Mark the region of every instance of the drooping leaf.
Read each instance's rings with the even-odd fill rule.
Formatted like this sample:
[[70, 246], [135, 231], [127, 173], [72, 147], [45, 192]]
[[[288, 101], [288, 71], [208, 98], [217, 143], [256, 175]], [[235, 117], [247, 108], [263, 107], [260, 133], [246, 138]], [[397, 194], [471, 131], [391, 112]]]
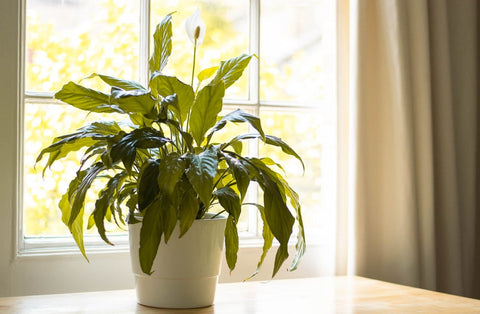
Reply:
[[227, 263], [231, 272], [235, 268], [237, 260], [237, 256], [239, 245], [239, 241], [237, 228], [233, 216], [229, 215], [227, 219], [225, 230], [225, 251]]
[[158, 181], [159, 165], [159, 161], [153, 160], [147, 160], [143, 165], [138, 177], [138, 184], [137, 188], [138, 202], [139, 211], [141, 212], [151, 204], [159, 192]]
[[255, 158], [245, 158], [244, 161], [248, 162], [250, 166], [256, 168], [255, 179], [263, 190], [264, 198], [264, 206], [265, 220], [275, 238], [279, 241], [280, 245], [277, 251], [274, 264], [274, 269], [272, 277], [277, 273], [283, 263], [288, 257], [288, 242], [292, 232], [293, 225], [295, 220], [286, 204], [286, 197], [283, 185], [278, 185], [277, 173], [272, 170], [259, 159]]
[[[286, 143], [279, 138], [271, 135], [265, 135], [265, 143], [269, 145], [280, 147], [284, 153], [293, 156], [300, 161], [304, 170], [305, 170], [305, 166], [300, 156]], [[258, 138], [262, 137], [258, 134], [248, 133], [250, 134], [243, 134], [235, 137], [227, 143], [223, 145], [222, 149], [239, 141]]]
[[151, 92], [144, 90], [126, 90], [120, 89], [116, 87], [112, 87], [111, 94], [111, 101], [113, 104], [117, 104], [120, 109], [124, 112], [133, 113], [140, 113], [147, 116], [151, 114], [156, 102], [152, 97]]
[[223, 87], [226, 89], [230, 86], [237, 80], [241, 77], [243, 71], [248, 65], [252, 57], [252, 55], [243, 54], [239, 56], [222, 62], [221, 62], [218, 70], [216, 75], [210, 84], [217, 84], [221, 81], [223, 81], [225, 86]]
[[56, 93], [54, 97], [76, 108], [92, 112], [103, 113], [110, 113], [115, 112], [120, 113], [124, 113], [121, 109], [114, 105], [111, 105], [109, 95], [92, 89], [87, 88], [73, 82], [69, 82], [63, 86], [61, 90]]
[[123, 182], [125, 178], [125, 173], [119, 173], [110, 179], [107, 183], [105, 187], [100, 193], [99, 197], [96, 201], [94, 210], [92, 214], [96, 226], [99, 234], [104, 241], [109, 244], [113, 245], [108, 239], [105, 232], [104, 220], [109, 210], [112, 205], [114, 199], [114, 195], [117, 191], [119, 187]]
[[131, 132], [127, 134], [120, 140], [113, 145], [110, 154], [113, 161], [114, 162], [121, 160], [123, 163], [127, 171], [131, 171], [137, 152], [137, 148], [160, 148], [170, 141], [169, 139], [164, 137], [162, 132], [152, 128], [141, 128], [139, 129], [135, 129]]
[[223, 103], [223, 98], [225, 91], [223, 81], [221, 81], [213, 85], [208, 85], [201, 89], [198, 94], [192, 107], [190, 119], [190, 132], [199, 147], [202, 143], [205, 135], [208, 130], [215, 125], [218, 115], [222, 109]]
[[178, 119], [179, 123], [183, 125], [193, 104], [194, 98], [194, 93], [193, 88], [189, 85], [184, 83], [177, 78], [171, 76], [167, 76], [157, 72], [153, 74], [152, 78], [150, 81], [150, 85], [153, 97], [158, 97], [158, 95], [165, 97], [175, 94], [177, 95], [178, 103], [178, 107], [174, 107], [170, 108], [174, 113]]
[[152, 274], [151, 267], [152, 269], [153, 262], [156, 256], [163, 232], [162, 213], [160, 206], [163, 201], [163, 198], [158, 198], [145, 209], [140, 234], [140, 238], [139, 259], [141, 268], [144, 273], [150, 275]]
[[115, 122], [95, 122], [81, 128], [74, 132], [69, 134], [57, 137], [54, 139], [52, 144], [41, 151], [36, 160], [36, 164], [43, 158], [44, 154], [49, 154], [49, 158], [45, 166], [44, 171], [55, 161], [65, 157], [71, 152], [76, 151], [84, 147], [90, 147], [88, 148], [103, 146], [107, 144], [107, 139], [121, 131], [119, 125]]
[[182, 157], [177, 153], [171, 153], [163, 158], [159, 166], [158, 177], [158, 186], [160, 191], [171, 195], [177, 183], [182, 177], [184, 173], [187, 166], [187, 160]]
[[232, 171], [236, 181], [237, 186], [241, 196], [241, 200], [243, 200], [246, 194], [250, 181], [249, 174], [247, 168], [237, 159], [228, 153], [222, 153], [229, 167]]
[[214, 194], [218, 199], [220, 204], [229, 214], [234, 219], [235, 223], [238, 223], [239, 218], [241, 210], [241, 205], [240, 198], [231, 187], [224, 187], [216, 190]]
[[217, 153], [211, 148], [197, 155], [192, 154], [188, 156], [190, 164], [186, 172], [187, 177], [190, 183], [207, 209], [209, 205], [213, 190], [213, 180], [217, 172], [218, 160]]
[[93, 73], [87, 77], [85, 78], [88, 79], [98, 77], [103, 81], [109, 85], [113, 87], [117, 87], [124, 90], [147, 90], [139, 83], [134, 81], [121, 79], [110, 76], [97, 73]]
[[149, 68], [151, 73], [157, 71], [161, 72], [166, 65], [172, 50], [172, 14], [168, 14], [157, 26], [153, 36], [154, 40], [154, 48], [153, 53], [149, 61]]
[[85, 250], [83, 236], [83, 217], [84, 211], [83, 207], [82, 207], [71, 225], [69, 222], [71, 217], [71, 208], [72, 208], [69, 196], [77, 189], [79, 185], [83, 180], [86, 174], [86, 171], [82, 171], [70, 182], [69, 187], [67, 191], [62, 197], [58, 205], [62, 213], [62, 221], [69, 229], [77, 245], [85, 259], [88, 261]]
[[85, 174], [82, 178], [80, 182], [74, 191], [69, 191], [69, 200], [71, 203], [71, 208], [70, 217], [68, 223], [69, 227], [73, 225], [77, 217], [83, 209], [85, 200], [86, 193], [89, 188], [100, 172], [106, 169], [102, 162], [98, 162], [85, 170]]
[[222, 129], [226, 125], [227, 121], [237, 123], [241, 123], [248, 122], [251, 126], [257, 130], [264, 141], [266, 141], [264, 132], [261, 126], [261, 123], [259, 118], [255, 116], [245, 112], [240, 109], [234, 111], [227, 114], [218, 121], [210, 131], [207, 137], [210, 138], [213, 134], [215, 132]]
[[256, 271], [248, 278], [246, 279], [248, 280], [255, 276], [259, 271], [266, 257], [268, 252], [272, 246], [274, 236], [273, 235], [266, 221], [264, 210], [264, 207], [258, 204], [256, 204], [249, 203], [243, 205], [253, 205], [257, 207], [260, 212], [262, 221], [263, 221], [262, 236], [264, 243], [262, 249], [262, 254], [258, 263]]
[[182, 237], [192, 225], [197, 215], [199, 208], [198, 201], [195, 192], [192, 187], [187, 178], [185, 176], [178, 182], [176, 190], [177, 194], [179, 219], [180, 229], [180, 233], [179, 237]]

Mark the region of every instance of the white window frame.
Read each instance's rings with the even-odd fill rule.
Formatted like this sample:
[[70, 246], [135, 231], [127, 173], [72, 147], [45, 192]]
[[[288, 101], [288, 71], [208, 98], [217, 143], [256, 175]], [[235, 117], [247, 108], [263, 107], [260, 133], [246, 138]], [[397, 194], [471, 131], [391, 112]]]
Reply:
[[[70, 237], [40, 238], [25, 239], [23, 235], [22, 207], [23, 175], [23, 107], [26, 101], [45, 101], [53, 95], [34, 93], [24, 93], [25, 18], [26, 0], [5, 0], [0, 2], [0, 23], [5, 23], [5, 29], [10, 28], [12, 32], [3, 32], [1, 40], [7, 47], [0, 60], [0, 65], [6, 69], [4, 75], [0, 76], [0, 86], [15, 86], [1, 93], [6, 105], [1, 110], [0, 134], [6, 134], [4, 141], [7, 148], [0, 159], [0, 173], [4, 173], [4, 179], [0, 181], [0, 198], [7, 201], [0, 203], [0, 213], [5, 213], [0, 222], [0, 237], [5, 240], [0, 242], [0, 296], [55, 293], [133, 288], [133, 277], [130, 273], [130, 263], [126, 236], [120, 236], [114, 242], [118, 244], [113, 248], [108, 248], [96, 237], [86, 237], [87, 251], [90, 263], [86, 263]], [[261, 242], [255, 233], [242, 237], [237, 268], [231, 275], [224, 266], [219, 282], [241, 281], [251, 274], [261, 253]], [[323, 275], [329, 275], [333, 273], [329, 263], [323, 264], [316, 258], [322, 254], [322, 244], [309, 244], [309, 255], [305, 257], [299, 269], [293, 272], [280, 271], [275, 279]], [[250, 97], [248, 101], [225, 101], [225, 106], [242, 106], [258, 114], [261, 107], [285, 107], [285, 105], [259, 101], [259, 64], [253, 61], [250, 70]], [[140, 0], [142, 16], [141, 23], [140, 47], [144, 53], [140, 55], [140, 78], [141, 83], [146, 83], [148, 71], [147, 66], [149, 37], [149, 0]], [[260, 0], [250, 0], [250, 52], [259, 55], [259, 36], [251, 36], [260, 33]], [[255, 279], [265, 280], [270, 278], [274, 254], [269, 254], [261, 272]], [[256, 225], [257, 215], [250, 215], [252, 225]], [[332, 12], [336, 9], [334, 4]]]

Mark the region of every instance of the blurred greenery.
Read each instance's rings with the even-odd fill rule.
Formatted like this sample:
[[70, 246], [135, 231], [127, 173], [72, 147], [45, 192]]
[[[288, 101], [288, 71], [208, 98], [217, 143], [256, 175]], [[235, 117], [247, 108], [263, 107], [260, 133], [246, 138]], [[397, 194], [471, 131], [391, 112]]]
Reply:
[[[54, 92], [69, 80], [78, 81], [90, 74], [96, 72], [126, 79], [139, 80], [139, 1], [95, 0], [73, 1], [27, 0], [26, 56], [26, 91], [45, 92]], [[69, 234], [68, 229], [62, 224], [57, 204], [78, 168], [79, 155], [72, 155], [57, 164], [42, 178], [41, 165], [33, 169], [35, 159], [42, 147], [48, 146], [54, 136], [72, 131], [89, 121], [99, 119], [98, 115], [89, 115], [69, 107], [51, 103], [26, 100], [25, 109], [24, 140], [24, 230], [26, 235], [35, 236]], [[199, 6], [202, 10], [202, 17], [207, 26], [207, 34], [198, 54], [196, 74], [202, 69], [216, 65], [222, 60], [249, 51], [249, 1], [215, 1], [170, 0], [166, 1], [151, 1], [151, 32], [161, 16], [174, 11], [174, 49], [165, 73], [172, 74], [189, 83], [192, 60], [192, 46], [184, 32], [184, 20]], [[320, 165], [323, 152], [318, 120], [312, 112], [262, 110], [261, 115], [264, 129], [283, 138], [303, 157], [307, 168], [304, 176], [298, 163], [273, 150], [266, 152], [262, 146], [260, 151], [285, 166], [289, 181], [301, 196], [307, 230], [318, 226], [318, 210], [321, 200]], [[272, 100], [292, 99], [284, 85], [290, 81], [286, 79], [292, 73], [312, 78], [319, 70], [318, 66], [298, 68], [303, 55], [301, 51], [293, 56], [293, 62], [282, 65], [281, 71], [275, 62], [262, 63], [261, 87], [267, 91], [261, 95]], [[226, 99], [245, 100], [249, 98], [249, 76], [247, 72], [228, 92]], [[302, 97], [318, 100], [321, 89], [319, 83], [317, 88], [306, 91]], [[87, 82], [94, 88], [106, 88], [98, 80], [92, 79]], [[245, 232], [248, 226], [247, 217], [242, 217], [241, 225]], [[91, 202], [89, 208], [87, 195], [86, 216], [94, 208]], [[219, 132], [218, 137], [230, 137]], [[278, 71], [283, 73], [279, 80]], [[118, 230], [112, 225], [110, 230]]]

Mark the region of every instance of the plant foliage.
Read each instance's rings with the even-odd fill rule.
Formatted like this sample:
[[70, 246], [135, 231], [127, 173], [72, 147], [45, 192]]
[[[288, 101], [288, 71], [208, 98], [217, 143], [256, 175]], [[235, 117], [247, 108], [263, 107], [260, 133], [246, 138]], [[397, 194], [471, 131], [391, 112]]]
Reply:
[[[168, 241], [177, 223], [180, 227], [180, 237], [186, 233], [196, 218], [201, 220], [214, 203], [218, 203], [228, 215], [225, 233], [226, 257], [229, 270], [235, 269], [239, 244], [237, 225], [243, 206], [253, 205], [258, 208], [263, 224], [263, 251], [257, 266], [258, 271], [275, 238], [279, 242], [272, 277], [276, 274], [288, 256], [288, 244], [296, 221], [298, 230], [296, 252], [290, 270], [294, 270], [305, 251], [305, 238], [299, 198], [281, 174], [273, 169], [272, 165], [282, 167], [269, 159], [241, 155], [241, 142], [259, 139], [268, 145], [278, 146], [285, 153], [297, 158], [304, 165], [299, 155], [287, 144], [277, 137], [265, 134], [259, 118], [238, 109], [220, 118], [225, 90], [240, 77], [253, 55], [244, 55], [222, 62], [217, 66], [199, 72], [196, 89], [176, 78], [162, 73], [172, 52], [172, 16], [168, 14], [157, 27], [154, 36], [154, 51], [149, 62], [151, 76], [148, 87], [143, 87], [140, 83], [95, 73], [86, 78], [97, 77], [111, 87], [110, 95], [70, 82], [55, 94], [55, 98], [76, 108], [90, 112], [122, 114], [130, 123], [120, 123], [113, 121], [98, 121], [85, 126], [72, 133], [54, 138], [53, 143], [40, 152], [37, 162], [48, 156], [45, 169], [72, 152], [83, 152], [83, 158], [78, 171], [59, 203], [62, 214], [62, 220], [71, 232], [82, 254], [86, 257], [83, 239], [85, 196], [95, 180], [107, 182], [99, 194], [87, 227], [95, 225], [101, 238], [110, 245], [104, 225], [105, 220], [114, 220], [117, 224], [138, 223], [137, 216], [143, 216], [140, 238], [140, 263], [144, 273], [149, 274], [161, 240]], [[241, 134], [224, 143], [212, 142], [214, 134], [232, 123], [248, 123], [257, 133]], [[254, 182], [263, 192], [263, 204], [243, 204], [247, 188]], [[202, 83], [213, 77], [208, 83]]]

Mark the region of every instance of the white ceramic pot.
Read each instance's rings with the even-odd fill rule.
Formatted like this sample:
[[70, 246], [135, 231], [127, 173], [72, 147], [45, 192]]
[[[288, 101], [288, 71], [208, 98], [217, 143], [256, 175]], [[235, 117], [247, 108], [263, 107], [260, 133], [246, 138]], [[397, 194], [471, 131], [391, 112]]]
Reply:
[[219, 274], [224, 243], [224, 233], [226, 218], [220, 216], [210, 219], [213, 215], [207, 213], [205, 219], [195, 220], [191, 227], [182, 238], [178, 238], [179, 234], [179, 226], [177, 225], [167, 244], [164, 243], [163, 237], [152, 267], [153, 272], [150, 276], [142, 272], [139, 261], [139, 248], [141, 223], [129, 225], [129, 237], [132, 268], [135, 278], [138, 303], [148, 306], [166, 308], [192, 308], [209, 306], [213, 304]]

